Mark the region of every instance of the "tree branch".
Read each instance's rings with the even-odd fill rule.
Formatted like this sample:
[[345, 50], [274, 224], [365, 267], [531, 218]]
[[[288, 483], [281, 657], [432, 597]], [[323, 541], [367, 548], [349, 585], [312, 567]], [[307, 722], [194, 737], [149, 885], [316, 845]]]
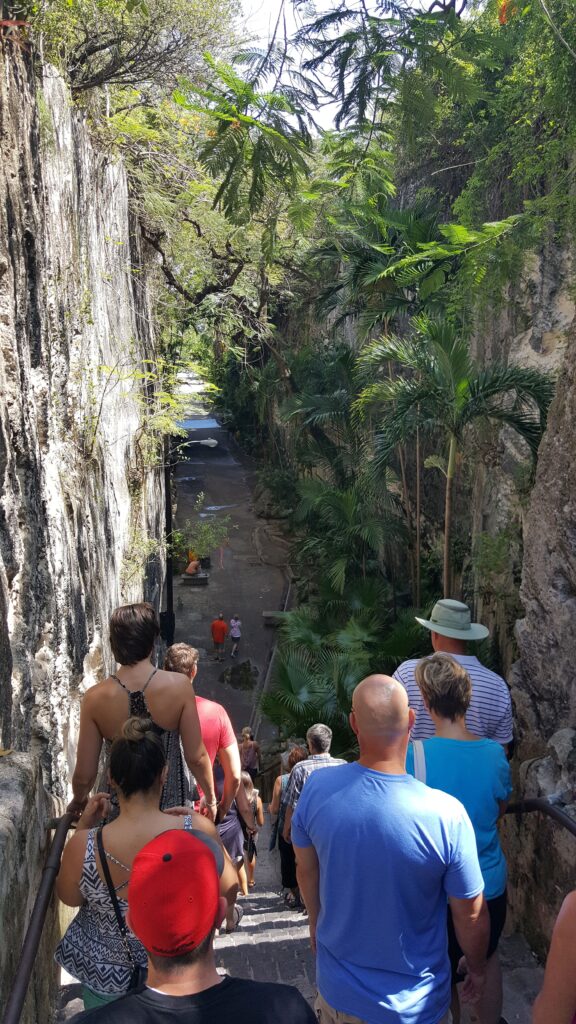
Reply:
[[169, 285], [188, 302], [192, 305], [197, 305], [210, 295], [224, 292], [233, 287], [234, 284], [245, 266], [245, 260], [239, 260], [234, 268], [224, 280], [207, 284], [202, 288], [193, 293], [179, 281], [167, 259], [165, 252], [161, 244], [162, 235], [154, 234], [149, 231], [141, 221], [140, 226], [143, 239], [158, 253], [161, 259], [160, 267]]

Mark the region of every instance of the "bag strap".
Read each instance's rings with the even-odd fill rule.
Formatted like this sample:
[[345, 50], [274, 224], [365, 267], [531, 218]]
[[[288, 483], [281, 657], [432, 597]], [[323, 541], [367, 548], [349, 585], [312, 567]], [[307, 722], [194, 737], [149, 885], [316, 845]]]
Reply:
[[108, 865], [102, 837], [102, 828], [97, 830], [97, 845], [101, 863], [102, 869], [117, 921], [118, 927], [124, 941], [131, 963], [134, 964], [129, 944], [127, 938], [127, 929], [126, 924], [120, 909], [118, 899], [113, 884]]
[[414, 763], [414, 775], [415, 779], [425, 784], [426, 782], [426, 767], [425, 752], [423, 742], [420, 740], [412, 740]]

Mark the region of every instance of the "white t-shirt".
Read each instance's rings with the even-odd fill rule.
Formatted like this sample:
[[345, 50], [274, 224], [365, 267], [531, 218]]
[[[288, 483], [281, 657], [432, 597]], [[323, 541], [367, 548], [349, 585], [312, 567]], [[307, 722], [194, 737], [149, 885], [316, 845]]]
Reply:
[[[453, 658], [466, 669], [470, 676], [472, 684], [472, 694], [470, 706], [466, 715], [466, 723], [468, 730], [478, 736], [495, 740], [502, 744], [509, 744], [513, 738], [512, 708], [509, 688], [503, 678], [483, 666], [475, 656], [453, 654]], [[415, 724], [411, 733], [411, 739], [423, 740], [433, 736], [435, 731], [433, 722], [425, 707], [421, 693], [415, 678], [415, 668], [419, 659], [412, 659], [402, 663], [394, 673], [394, 678], [402, 683], [407, 692], [410, 706], [416, 713]]]
[[239, 639], [241, 636], [241, 619], [232, 618], [230, 622], [230, 635], [232, 639]]

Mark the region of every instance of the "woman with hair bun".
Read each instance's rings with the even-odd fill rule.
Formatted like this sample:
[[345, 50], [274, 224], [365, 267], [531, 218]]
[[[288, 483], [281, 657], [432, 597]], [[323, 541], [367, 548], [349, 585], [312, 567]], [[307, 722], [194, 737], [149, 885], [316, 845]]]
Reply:
[[85, 1009], [106, 1004], [126, 993], [129, 989], [135, 966], [146, 967], [147, 957], [145, 950], [131, 933], [122, 934], [102, 863], [101, 845], [121, 916], [125, 919], [127, 887], [133, 860], [142, 847], [162, 832], [181, 828], [192, 832], [213, 850], [220, 871], [221, 893], [228, 900], [227, 928], [232, 931], [237, 890], [237, 873], [225, 854], [214, 825], [201, 815], [180, 808], [176, 815], [161, 811], [158, 804], [166, 776], [166, 761], [162, 743], [148, 719], [131, 717], [124, 723], [120, 736], [112, 744], [109, 769], [111, 786], [116, 793], [120, 810], [117, 818], [102, 828], [100, 841], [97, 826], [106, 815], [109, 795], [101, 792], [90, 798], [78, 822], [76, 831], [65, 848], [56, 885], [58, 896], [66, 905], [80, 908], [56, 950], [56, 961], [82, 983]]
[[87, 691], [82, 701], [76, 763], [72, 780], [73, 799], [67, 808], [80, 815], [97, 778], [99, 762], [103, 744], [107, 745], [107, 751], [129, 717], [136, 716], [147, 721], [162, 739], [169, 764], [166, 785], [161, 795], [163, 808], [184, 804], [189, 798], [187, 778], [182, 764], [180, 742], [186, 763], [203, 791], [207, 815], [214, 821], [216, 817], [216, 802], [211, 764], [202, 739], [194, 692], [189, 678], [181, 673], [164, 671], [153, 666], [152, 659], [156, 640], [159, 634], [159, 623], [153, 606], [147, 602], [118, 607], [112, 614], [109, 628], [110, 644], [119, 669]]

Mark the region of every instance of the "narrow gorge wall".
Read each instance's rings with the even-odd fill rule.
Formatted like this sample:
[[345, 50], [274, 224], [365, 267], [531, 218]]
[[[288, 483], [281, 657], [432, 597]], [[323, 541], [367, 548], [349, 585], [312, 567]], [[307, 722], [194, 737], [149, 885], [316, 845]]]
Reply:
[[[0, 74], [1, 145], [0, 170], [0, 479], [0, 708], [3, 746], [39, 753], [47, 786], [64, 796], [75, 747], [78, 697], [111, 662], [105, 636], [108, 614], [121, 599], [142, 598], [142, 563], [163, 531], [163, 487], [161, 471], [146, 466], [140, 447], [143, 396], [133, 370], [156, 354], [150, 297], [137, 224], [130, 213], [127, 177], [121, 162], [102, 153], [91, 139], [84, 117], [73, 107], [68, 90], [53, 68], [45, 68], [40, 82], [24, 56], [6, 52]], [[148, 557], [147, 596], [157, 600], [161, 588], [162, 559]]]
[[[510, 675], [518, 732], [519, 787], [524, 795], [551, 798], [576, 820], [576, 486], [575, 455], [576, 417], [576, 325], [572, 325], [559, 375], [558, 389], [541, 449], [536, 479], [525, 521], [523, 570], [521, 592], [524, 616], [517, 624], [519, 658]], [[564, 895], [576, 886], [576, 840], [571, 835], [538, 816], [523, 824], [508, 822], [507, 843], [511, 859], [515, 918], [520, 921], [534, 946], [541, 949], [550, 932]]]
[[[145, 397], [137, 373], [143, 361], [156, 355], [150, 284], [141, 249], [138, 225], [130, 211], [128, 180], [121, 162], [100, 151], [55, 69], [33, 69], [29, 53], [0, 51], [0, 574], [0, 746], [22, 752], [0, 754], [0, 929], [3, 952], [0, 958], [0, 1006], [4, 1002], [45, 855], [47, 817], [63, 806], [75, 754], [80, 694], [112, 665], [105, 629], [110, 610], [122, 600], [150, 599], [160, 603], [164, 560], [157, 542], [163, 537], [164, 511], [163, 472], [151, 459], [143, 428]], [[59, 919], [55, 902], [50, 911], [43, 948], [32, 983], [25, 1021], [49, 1020], [55, 973], [51, 955]]]
[[[504, 537], [505, 570], [496, 561], [492, 575], [484, 573], [485, 590], [475, 592], [476, 614], [492, 627], [496, 650], [510, 682], [514, 706], [517, 747], [514, 762], [515, 796], [553, 796], [576, 818], [576, 683], [576, 475], [575, 471], [576, 395], [576, 325], [575, 284], [571, 244], [551, 241], [529, 259], [522, 277], [510, 287], [505, 305], [495, 314], [488, 314], [476, 341], [478, 357], [487, 364], [499, 359], [556, 373], [558, 388], [540, 450], [534, 486], [531, 490], [526, 448], [507, 430], [487, 439], [474, 470], [473, 533]], [[511, 920], [544, 956], [555, 918], [564, 895], [576, 885], [576, 840], [537, 814], [516, 820], [507, 818], [503, 827], [510, 877]]]

